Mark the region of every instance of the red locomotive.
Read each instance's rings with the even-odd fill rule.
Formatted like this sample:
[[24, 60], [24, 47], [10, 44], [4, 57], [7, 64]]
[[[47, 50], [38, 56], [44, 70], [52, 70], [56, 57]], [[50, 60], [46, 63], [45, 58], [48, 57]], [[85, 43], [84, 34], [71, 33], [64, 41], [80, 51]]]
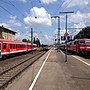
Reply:
[[[79, 53], [80, 54], [84, 54], [86, 56], [90, 55], [90, 39], [84, 38], [80, 39], [77, 39], [73, 41], [68, 42], [67, 45], [67, 50]], [[64, 44], [62, 44], [60, 48], [62, 49], [66, 49], [66, 45]]]
[[37, 49], [37, 45], [35, 44], [32, 45], [32, 47], [31, 47], [31, 43], [21, 42], [17, 41], [13, 41], [9, 40], [0, 39], [0, 57], [1, 59], [4, 55], [5, 56], [15, 53], [25, 52], [33, 50], [36, 50]]

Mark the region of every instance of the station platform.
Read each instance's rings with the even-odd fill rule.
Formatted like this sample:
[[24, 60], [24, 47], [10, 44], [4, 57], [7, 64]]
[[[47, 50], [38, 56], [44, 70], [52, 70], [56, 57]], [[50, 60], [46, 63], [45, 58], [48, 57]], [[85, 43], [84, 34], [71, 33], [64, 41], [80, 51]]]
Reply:
[[[53, 50], [48, 51], [41, 59], [36, 62], [29, 68], [19, 77], [10, 85], [4, 90], [90, 90], [90, 67], [79, 61], [75, 58], [70, 55], [68, 55], [68, 60], [69, 61], [65, 62], [65, 55], [62, 51], [58, 52], [57, 51], [53, 49]], [[48, 57], [45, 63], [44, 64], [42, 69], [38, 76], [37, 80], [34, 83], [33, 82], [36, 77], [37, 77], [37, 73], [38, 73], [42, 65], [45, 60], [45, 59], [47, 56], [48, 54]], [[33, 86], [32, 84], [33, 83]]]

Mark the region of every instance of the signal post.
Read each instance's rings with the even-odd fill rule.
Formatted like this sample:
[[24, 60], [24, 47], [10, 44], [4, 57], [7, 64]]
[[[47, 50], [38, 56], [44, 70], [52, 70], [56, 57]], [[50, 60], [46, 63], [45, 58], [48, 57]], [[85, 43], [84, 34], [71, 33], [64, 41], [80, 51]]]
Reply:
[[60, 45], [60, 16], [53, 16], [50, 18], [56, 18], [54, 19], [58, 18], [58, 48]]

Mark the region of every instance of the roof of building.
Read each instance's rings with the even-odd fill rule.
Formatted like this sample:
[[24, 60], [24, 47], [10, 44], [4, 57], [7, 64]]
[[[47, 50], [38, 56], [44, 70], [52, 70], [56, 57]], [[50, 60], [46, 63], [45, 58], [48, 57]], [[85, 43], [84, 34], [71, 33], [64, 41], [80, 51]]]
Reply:
[[16, 32], [11, 30], [7, 28], [6, 29], [3, 25], [1, 26], [0, 27], [0, 28], [11, 32], [16, 33], [18, 32]]

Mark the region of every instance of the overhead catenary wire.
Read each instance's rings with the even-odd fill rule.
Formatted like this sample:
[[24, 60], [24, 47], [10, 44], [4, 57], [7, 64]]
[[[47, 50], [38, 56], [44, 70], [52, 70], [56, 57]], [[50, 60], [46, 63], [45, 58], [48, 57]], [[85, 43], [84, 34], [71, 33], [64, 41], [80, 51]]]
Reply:
[[[13, 3], [9, 0], [8, 1], [1, 0], [3, 3], [13, 6], [24, 18], [25, 16]], [[10, 11], [8, 10], [3, 6], [0, 6], [0, 8], [1, 8], [9, 14], [13, 16], [15, 15]], [[22, 19], [21, 21], [18, 17], [17, 20], [19, 21], [26, 26], [29, 26], [27, 25], [23, 22], [22, 23]], [[31, 2], [32, 9], [34, 6], [32, 0], [30, 0]], [[32, 23], [32, 22], [31, 21], [31, 23]], [[36, 27], [36, 26], [35, 25], [35, 27]]]
[[66, 5], [63, 10], [60, 11], [63, 11], [69, 6], [72, 1], [73, 0], [71, 0], [67, 3], [66, 4]]
[[[42, 7], [46, 9], [43, 5], [41, 1], [42, 0], [38, 0], [39, 4], [40, 2], [41, 7]], [[49, 17], [48, 13], [46, 13], [48, 18], [52, 18], [50, 17]], [[48, 9], [46, 10], [49, 10], [49, 7], [47, 6]]]
[[57, 13], [62, 6], [65, 1], [63, 1], [56, 11], [53, 13]]
[[13, 6], [24, 18], [25, 16], [14, 4], [9, 0], [7, 1], [9, 2], [7, 2], [3, 0], [0, 1], [2, 2], [9, 5]]
[[[26, 16], [13, 4], [12, 4], [10, 0], [7, 0], [10, 2], [3, 1], [5, 0], [0, 0], [1, 1], [6, 4], [13, 6], [24, 18]], [[9, 14], [13, 16], [15, 15], [13, 14], [3, 6], [0, 6], [0, 8], [1, 8]], [[22, 20], [17, 17], [17, 20], [22, 23], [26, 28], [27, 26]], [[21, 33], [23, 33], [22, 31]]]
[[[2, 6], [0, 4], [0, 8], [1, 8], [7, 12], [11, 15], [14, 16], [12, 13]], [[26, 26], [26, 24], [22, 22], [18, 17], [17, 19]]]
[[9, 0], [8, 0], [13, 7], [24, 17], [26, 16], [13, 4], [10, 0]]
[[11, 4], [3, 0], [0, 0], [0, 2], [2, 2], [6, 4], [11, 5]]
[[[65, 1], [62, 2], [62, 3], [54, 13], [56, 13], [61, 10], [59, 9], [62, 8], [63, 5]], [[65, 8], [60, 11], [63, 11], [69, 6], [69, 5], [72, 1], [73, 0], [69, 0], [71, 1], [67, 2], [65, 7], [63, 7]]]
[[41, 0], [38, 0], [41, 6], [42, 8], [43, 6]]

